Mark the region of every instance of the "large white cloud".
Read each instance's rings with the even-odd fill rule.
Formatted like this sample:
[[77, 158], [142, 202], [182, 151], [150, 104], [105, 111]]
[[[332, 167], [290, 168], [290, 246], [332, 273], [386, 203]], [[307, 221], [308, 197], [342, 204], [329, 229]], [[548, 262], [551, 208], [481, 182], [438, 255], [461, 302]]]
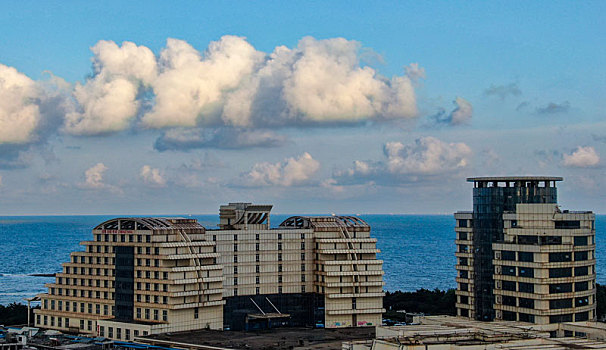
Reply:
[[111, 41], [99, 41], [92, 49], [94, 55], [93, 60], [94, 76], [84, 84], [77, 83], [72, 94], [76, 102], [75, 110], [65, 115], [65, 130], [70, 133], [81, 135], [94, 135], [114, 132], [126, 129], [137, 114], [140, 104], [138, 97], [139, 89], [142, 84], [149, 84], [155, 79], [157, 72], [157, 66], [155, 57], [152, 51], [143, 46], [138, 46], [130, 42], [124, 42], [121, 47]]
[[[424, 69], [415, 63], [406, 67], [402, 75], [387, 78], [363, 63], [364, 53], [360, 43], [340, 38], [320, 40], [305, 36], [294, 48], [278, 46], [269, 54], [257, 50], [242, 37], [224, 36], [212, 43], [202, 53], [183, 40], [169, 39], [157, 58], [149, 48], [129, 42], [100, 41], [91, 48], [93, 72], [88, 80], [71, 85], [63, 82], [60, 89], [68, 91], [49, 95], [34, 81], [12, 68], [0, 64], [0, 143], [27, 143], [39, 136], [39, 129], [57, 131], [56, 116], [60, 115], [63, 132], [75, 135], [104, 135], [134, 127], [157, 128], [232, 128], [263, 129], [309, 125], [333, 125], [374, 119], [413, 118], [417, 112], [413, 82], [424, 76]], [[46, 139], [48, 132], [38, 139]]]
[[30, 142], [35, 136], [35, 131], [40, 122], [41, 116], [39, 106], [37, 101], [40, 97], [40, 92], [35, 82], [25, 75], [19, 72], [14, 68], [0, 64], [0, 144], [10, 143], [13, 144], [24, 144]]
[[244, 175], [244, 184], [251, 186], [287, 186], [300, 185], [309, 181], [312, 177], [320, 168], [320, 163], [312, 157], [309, 153], [306, 152], [297, 158], [291, 157], [286, 159], [282, 162], [273, 163], [265, 162], [255, 164], [250, 172]]
[[219, 40], [210, 44], [204, 57], [189, 44], [182, 40], [168, 39], [167, 46], [160, 55], [160, 62], [161, 72], [153, 85], [155, 96], [155, 105], [152, 111], [143, 117], [143, 123], [150, 127], [158, 128], [176, 126], [183, 126], [190, 127], [211, 122], [220, 112], [224, 98], [226, 92], [237, 88], [245, 77], [251, 74], [257, 65], [263, 61], [264, 54], [258, 51], [243, 38], [234, 36], [224, 36]]
[[570, 154], [563, 154], [563, 160], [562, 165], [569, 167], [578, 167], [582, 168], [591, 167], [595, 166], [599, 164], [600, 158], [598, 154], [593, 147], [587, 146], [586, 147], [578, 146], [577, 149]]
[[106, 185], [103, 180], [104, 173], [109, 169], [102, 163], [98, 163], [85, 171], [85, 178], [84, 187], [95, 189], [100, 189], [105, 187]]

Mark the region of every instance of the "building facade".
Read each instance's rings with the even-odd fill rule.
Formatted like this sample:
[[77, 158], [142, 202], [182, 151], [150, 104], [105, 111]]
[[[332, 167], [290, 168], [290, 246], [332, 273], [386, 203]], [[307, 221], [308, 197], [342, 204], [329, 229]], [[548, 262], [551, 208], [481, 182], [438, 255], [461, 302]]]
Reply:
[[539, 324], [595, 320], [595, 215], [591, 212], [572, 212], [560, 209], [557, 204], [556, 182], [563, 179], [556, 177], [486, 177], [467, 179], [474, 183], [473, 212], [455, 212], [456, 225], [457, 263], [457, 315], [485, 321], [496, 320], [524, 321]]
[[221, 207], [219, 229], [205, 229], [195, 219], [173, 218], [119, 218], [106, 221], [93, 229], [93, 240], [82, 242], [86, 250], [71, 253], [70, 260], [56, 276], [55, 283], [47, 284], [48, 292], [40, 295], [42, 308], [36, 311], [35, 321], [38, 327], [98, 335], [114, 339], [127, 340], [149, 334], [198, 329], [247, 329], [271, 327], [277, 325], [339, 327], [354, 326], [372, 326], [380, 324], [382, 312], [383, 280], [382, 261], [376, 259], [376, 239], [370, 236], [370, 226], [357, 217], [330, 216], [326, 217], [291, 217], [275, 228], [270, 228], [270, 206], [245, 203], [231, 203]]

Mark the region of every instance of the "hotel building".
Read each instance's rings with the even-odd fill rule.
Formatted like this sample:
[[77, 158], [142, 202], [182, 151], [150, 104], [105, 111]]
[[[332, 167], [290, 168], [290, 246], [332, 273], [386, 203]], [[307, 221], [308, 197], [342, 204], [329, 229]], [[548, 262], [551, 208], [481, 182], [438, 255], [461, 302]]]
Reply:
[[595, 215], [590, 211], [576, 212], [560, 209], [557, 203], [556, 181], [562, 181], [561, 177], [481, 177], [467, 179], [474, 183], [473, 196], [473, 212], [455, 212], [456, 225], [457, 289], [457, 315], [483, 321], [500, 320], [521, 321], [539, 324], [594, 320], [596, 316], [595, 261]]
[[100, 224], [93, 229], [93, 240], [81, 242], [86, 250], [71, 253], [70, 260], [56, 276], [55, 283], [47, 284], [48, 293], [40, 294], [42, 308], [35, 311], [36, 326], [64, 331], [93, 334], [113, 339], [130, 340], [137, 336], [160, 333], [198, 329], [256, 329], [280, 325], [333, 327], [374, 326], [380, 324], [382, 314], [383, 280], [382, 261], [376, 259], [376, 238], [370, 237], [370, 226], [357, 217], [336, 216], [318, 217], [297, 216], [288, 218], [276, 228], [270, 228], [270, 205], [253, 205], [249, 203], [232, 203], [221, 207], [219, 229], [206, 229], [193, 218], [116, 218]]

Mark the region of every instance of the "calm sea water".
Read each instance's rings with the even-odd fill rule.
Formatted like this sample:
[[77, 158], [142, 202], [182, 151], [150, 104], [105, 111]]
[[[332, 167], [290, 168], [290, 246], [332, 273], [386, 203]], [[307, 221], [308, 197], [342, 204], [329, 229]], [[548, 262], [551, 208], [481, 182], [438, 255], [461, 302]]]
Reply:
[[[37, 273], [54, 273], [62, 270], [61, 263], [69, 261], [69, 252], [83, 249], [78, 242], [92, 239], [92, 227], [114, 216], [37, 216], [35, 217], [0, 217], [0, 304], [7, 304], [13, 302], [23, 302], [23, 298], [33, 296], [37, 293], [45, 291], [44, 284], [53, 282], [54, 278], [28, 276]], [[421, 288], [432, 289], [436, 288], [445, 289], [455, 287], [454, 220], [451, 215], [361, 215], [372, 226], [372, 236], [378, 238], [379, 258], [384, 260], [384, 271], [385, 289], [391, 291], [397, 290], [412, 291]], [[606, 216], [601, 215], [596, 218], [597, 283], [606, 284], [606, 257], [601, 254], [606, 247]], [[208, 228], [214, 228], [219, 218], [214, 215], [194, 216], [201, 224]], [[275, 214], [272, 218], [272, 225], [277, 225], [288, 216]]]

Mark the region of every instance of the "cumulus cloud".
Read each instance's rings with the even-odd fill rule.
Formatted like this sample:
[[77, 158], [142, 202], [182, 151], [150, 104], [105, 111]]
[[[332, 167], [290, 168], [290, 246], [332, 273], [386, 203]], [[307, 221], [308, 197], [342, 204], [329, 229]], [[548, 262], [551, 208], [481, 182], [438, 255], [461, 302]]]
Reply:
[[166, 186], [166, 179], [162, 175], [158, 168], [153, 168], [148, 165], [144, 165], [140, 171], [140, 177], [144, 183], [153, 187], [162, 187]]
[[84, 174], [85, 180], [82, 184], [81, 182], [78, 187], [83, 189], [98, 190], [106, 190], [110, 191], [114, 193], [120, 193], [121, 191], [118, 187], [108, 184], [104, 182], [104, 175], [108, 168], [102, 163], [97, 163], [97, 164], [86, 170]]
[[447, 143], [430, 136], [417, 139], [414, 143], [406, 145], [400, 142], [389, 142], [384, 145], [384, 159], [377, 161], [355, 161], [352, 167], [344, 171], [340, 171], [335, 174], [335, 178], [341, 183], [354, 183], [360, 180], [365, 181], [370, 180], [389, 184], [410, 181], [418, 181], [421, 176], [431, 176], [442, 175], [466, 168], [469, 164], [472, 149], [464, 143]]
[[14, 68], [0, 64], [0, 144], [10, 143], [13, 144], [22, 144], [30, 142], [35, 135], [34, 133], [41, 119], [40, 110], [37, 101], [40, 96], [40, 92], [35, 82], [25, 75], [19, 72]]
[[143, 46], [138, 46], [131, 42], [124, 42], [121, 47], [111, 41], [100, 41], [91, 49], [94, 55], [93, 60], [94, 76], [83, 84], [77, 83], [73, 91], [75, 102], [74, 110], [65, 116], [65, 130], [69, 133], [79, 135], [96, 135], [114, 132], [126, 129], [137, 115], [141, 101], [138, 99], [140, 88], [151, 83], [157, 74], [157, 66], [155, 56], [151, 50]]
[[242, 183], [247, 186], [287, 186], [302, 185], [309, 181], [312, 177], [320, 168], [320, 163], [312, 157], [309, 153], [306, 152], [297, 158], [292, 157], [288, 158], [281, 162], [274, 163], [264, 162], [255, 164], [250, 172], [243, 175]]
[[[26, 144], [38, 139], [45, 139], [40, 130], [56, 131], [60, 124], [63, 132], [74, 135], [103, 135], [134, 128], [240, 128], [264, 130], [283, 127], [351, 124], [369, 120], [406, 119], [415, 117], [417, 113], [414, 82], [426, 76], [424, 70], [417, 62], [404, 67], [405, 73], [385, 78], [363, 60], [368, 50], [358, 42], [339, 38], [320, 40], [310, 37], [302, 38], [295, 47], [278, 46], [270, 54], [257, 50], [245, 38], [227, 35], [211, 43], [202, 53], [183, 40], [168, 39], [165, 48], [156, 56], [149, 48], [130, 42], [118, 43], [102, 40], [92, 47], [92, 74], [88, 80], [71, 85], [62, 81], [51, 95], [37, 82], [9, 67], [0, 64], [0, 144]], [[233, 131], [234, 144], [260, 146], [277, 145], [284, 140], [261, 130], [256, 133]], [[232, 147], [223, 142], [218, 148]], [[169, 140], [166, 134], [159, 142]], [[62, 80], [53, 76], [55, 82]], [[210, 144], [201, 141], [204, 147]]]
[[102, 163], [98, 163], [85, 171], [85, 181], [84, 186], [91, 188], [102, 188], [106, 185], [103, 182], [103, 176], [105, 172], [108, 168]]
[[563, 160], [562, 164], [567, 167], [578, 167], [580, 168], [593, 167], [599, 164], [600, 158], [598, 154], [593, 147], [588, 146], [586, 147], [578, 146], [577, 149], [570, 154], [563, 154]]
[[211, 129], [193, 128], [189, 129], [185, 128], [177, 128], [175, 129], [170, 129], [162, 134], [154, 143], [154, 148], [161, 152], [170, 150], [181, 151], [187, 151], [193, 149], [207, 148], [228, 149], [235, 149], [259, 147], [263, 148], [280, 146], [286, 143], [286, 137], [275, 133], [269, 130], [246, 129], [234, 128], [221, 128]]
[[468, 123], [471, 119], [473, 114], [473, 108], [472, 104], [468, 101], [461, 97], [457, 97], [453, 102], [455, 104], [455, 108], [447, 115], [444, 109], [442, 109], [436, 114], [430, 117], [430, 120], [439, 124], [456, 125], [460, 125]]
[[484, 94], [488, 96], [495, 96], [502, 100], [510, 96], [516, 97], [521, 95], [522, 93], [517, 84], [518, 83], [511, 83], [506, 85], [492, 85], [484, 91]]
[[546, 105], [545, 106], [536, 108], [536, 113], [541, 114], [547, 115], [554, 114], [567, 113], [570, 109], [570, 103], [567, 101], [565, 101], [561, 103], [557, 103], [551, 102]]

